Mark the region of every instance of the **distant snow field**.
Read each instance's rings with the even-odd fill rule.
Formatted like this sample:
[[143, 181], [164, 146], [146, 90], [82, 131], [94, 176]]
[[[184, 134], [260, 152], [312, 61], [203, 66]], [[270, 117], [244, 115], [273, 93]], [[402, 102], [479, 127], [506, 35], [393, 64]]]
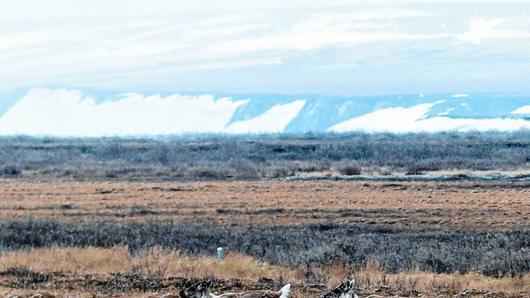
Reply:
[[528, 106], [523, 106], [513, 111], [511, 113], [516, 115], [518, 114], [525, 115], [523, 114], [530, 115], [530, 105], [526, 105]]
[[[524, 129], [530, 129], [530, 121], [519, 119], [500, 118], [480, 119], [437, 117], [427, 118], [427, 113], [436, 103], [431, 104], [422, 104], [414, 106], [410, 108], [393, 108], [378, 110], [368, 114], [342, 122], [329, 128], [328, 131], [339, 132], [359, 131], [372, 132], [386, 132], [397, 133], [418, 132], [467, 131], [512, 131]], [[439, 116], [446, 113], [438, 113]]]
[[469, 131], [512, 131], [530, 128], [530, 97], [507, 95], [489, 95], [477, 96], [463, 93], [431, 96], [390, 96], [359, 98], [336, 98], [300, 97], [272, 96], [272, 100], [259, 100], [253, 97], [201, 95], [188, 96], [176, 94], [162, 95], [146, 95], [135, 93], [108, 94], [99, 99], [79, 90], [37, 88], [31, 89], [18, 99], [0, 115], [0, 135], [58, 136], [63, 137], [134, 136], [167, 135], [190, 133], [226, 133], [230, 134], [253, 133], [308, 132], [347, 132], [354, 131], [404, 133], [413, 132]]

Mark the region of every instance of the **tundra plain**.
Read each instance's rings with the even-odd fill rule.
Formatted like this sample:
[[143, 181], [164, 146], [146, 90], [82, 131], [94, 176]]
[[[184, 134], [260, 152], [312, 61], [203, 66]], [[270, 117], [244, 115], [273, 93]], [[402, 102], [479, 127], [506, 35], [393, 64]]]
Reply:
[[[279, 181], [138, 182], [118, 181], [80, 182], [45, 182], [15, 180], [1, 181], [2, 204], [0, 217], [3, 233], [0, 240], [6, 251], [0, 258], [0, 285], [5, 293], [32, 294], [39, 291], [61, 295], [141, 296], [154, 296], [175, 291], [188, 279], [214, 278], [219, 286], [215, 290], [273, 289], [288, 281], [295, 284], [294, 297], [317, 297], [319, 292], [353, 273], [358, 278], [358, 293], [362, 295], [478, 295], [526, 297], [528, 292], [528, 253], [530, 206], [530, 189], [527, 181], [392, 182], [378, 181]], [[229, 257], [221, 262], [213, 257], [216, 245], [229, 247]]]
[[[212, 138], [170, 141], [106, 140], [53, 140], [5, 139], [0, 141], [0, 231], [0, 296], [37, 297], [156, 297], [177, 292], [188, 282], [212, 278], [215, 293], [263, 289], [276, 290], [286, 283], [294, 284], [291, 297], [315, 297], [352, 275], [358, 280], [354, 292], [360, 296], [487, 297], [530, 297], [530, 225], [529, 134], [511, 134], [310, 136], [277, 138], [265, 137]], [[470, 179], [474, 173], [510, 173], [511, 179]], [[381, 180], [342, 180], [337, 177], [354, 177], [360, 174], [389, 177]], [[447, 173], [456, 174], [459, 179], [407, 179]], [[224, 260], [215, 259], [215, 251], [221, 245], [229, 252]], [[288, 179], [293, 176], [309, 179]]]
[[525, 228], [530, 221], [530, 181], [389, 182], [383, 181], [265, 181], [151, 182], [147, 183], [115, 181], [91, 182], [30, 182], [11, 180], [0, 181], [0, 191], [3, 195], [0, 211], [0, 219], [53, 219], [69, 221], [89, 220], [100, 221], [116, 220], [127, 221], [171, 220], [180, 222], [213, 223], [221, 225], [238, 224], [254, 225], [259, 224], [275, 224], [296, 225], [321, 222], [346, 223], [403, 228], [441, 228], [475, 228], [482, 229]]

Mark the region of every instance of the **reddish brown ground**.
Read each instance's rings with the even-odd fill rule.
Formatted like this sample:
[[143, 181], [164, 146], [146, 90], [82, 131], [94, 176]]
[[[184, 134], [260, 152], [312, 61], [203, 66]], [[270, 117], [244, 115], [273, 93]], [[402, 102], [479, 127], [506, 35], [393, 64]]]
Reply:
[[283, 181], [235, 182], [145, 183], [123, 182], [63, 182], [43, 183], [3, 180], [0, 184], [0, 219], [33, 218], [59, 218], [68, 220], [91, 219], [133, 220], [166, 219], [185, 221], [256, 223], [280, 223], [287, 224], [326, 221], [399, 226], [460, 227], [466, 226], [481, 227], [510, 227], [527, 226], [530, 221], [530, 182], [405, 182]]
[[[530, 182], [372, 182], [316, 181], [204, 182], [175, 183], [95, 182], [51, 182], [41, 183], [16, 180], [0, 180], [0, 220], [36, 218], [53, 218], [65, 220], [133, 220], [168, 219], [182, 221], [255, 224], [264, 223], [291, 224], [330, 221], [338, 223], [356, 223], [368, 225], [386, 225], [395, 227], [442, 228], [507, 228], [530, 227]], [[145, 281], [133, 276], [64, 276], [59, 274], [36, 285], [32, 276], [0, 276], [0, 297], [15, 293], [22, 297], [29, 297], [37, 292], [49, 290], [58, 297], [157, 297], [164, 293], [178, 291], [175, 281]], [[509, 286], [526, 279], [520, 278], [498, 286], [494, 291], [488, 290], [471, 292], [463, 291], [467, 296], [512, 297], [527, 297], [521, 285]], [[427, 297], [443, 295], [450, 296], [460, 292], [461, 284], [450, 275], [446, 284], [433, 286]], [[411, 293], [379, 287], [377, 279], [371, 278], [376, 286], [363, 288], [358, 294], [364, 296], [375, 294], [382, 296], [391, 295], [411, 295]], [[294, 289], [292, 297], [318, 297], [323, 286], [313, 287], [307, 284], [297, 284]], [[138, 283], [147, 283], [148, 287], [141, 291], [115, 288]], [[231, 286], [232, 289], [264, 288], [261, 284], [246, 283]], [[430, 287], [439, 277], [428, 277], [418, 279]]]

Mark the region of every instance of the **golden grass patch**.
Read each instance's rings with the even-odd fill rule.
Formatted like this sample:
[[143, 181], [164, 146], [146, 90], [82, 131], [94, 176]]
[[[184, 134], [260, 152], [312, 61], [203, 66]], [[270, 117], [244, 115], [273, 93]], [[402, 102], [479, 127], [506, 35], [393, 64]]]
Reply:
[[177, 251], [170, 251], [155, 247], [134, 255], [129, 254], [127, 247], [118, 246], [111, 248], [44, 248], [29, 250], [9, 251], [0, 256], [0, 271], [15, 267], [25, 267], [38, 272], [62, 272], [73, 275], [82, 274], [102, 274], [132, 272], [151, 275], [193, 277], [213, 277], [221, 279], [228, 279], [235, 278], [243, 280], [255, 281], [262, 277], [271, 278], [277, 278], [281, 277], [292, 280], [300, 275], [298, 271], [261, 262], [243, 254], [235, 253], [230, 253], [222, 260], [210, 256], [191, 257], [185, 256]]
[[[133, 256], [129, 254], [127, 247], [118, 246], [110, 248], [45, 248], [30, 250], [9, 251], [0, 255], [0, 271], [15, 267], [25, 267], [38, 272], [61, 272], [75, 276], [84, 274], [101, 275], [120, 272], [134, 272], [140, 274], [162, 276], [174, 276], [192, 278], [240, 279], [244, 281], [255, 282], [264, 277], [274, 279], [281, 278], [285, 281], [300, 285], [307, 284], [304, 268], [286, 268], [265, 263], [239, 253], [230, 253], [222, 260], [208, 256], [191, 257], [183, 255], [177, 251], [170, 251], [155, 247]], [[494, 278], [475, 273], [437, 274], [416, 270], [394, 274], [384, 272], [377, 263], [369, 263], [364, 269], [352, 272], [357, 281], [356, 287], [365, 293], [386, 286], [403, 295], [411, 295], [439, 293], [459, 293], [472, 289], [477, 291], [509, 294], [530, 293], [530, 274], [517, 277]], [[330, 287], [351, 276], [352, 273], [345, 262], [312, 268], [313, 273], [327, 281], [327, 286]]]

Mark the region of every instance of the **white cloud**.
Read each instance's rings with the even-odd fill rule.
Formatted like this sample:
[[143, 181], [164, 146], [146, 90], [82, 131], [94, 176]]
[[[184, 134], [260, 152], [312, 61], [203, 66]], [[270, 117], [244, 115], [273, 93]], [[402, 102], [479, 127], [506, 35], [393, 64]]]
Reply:
[[506, 21], [502, 19], [486, 19], [478, 18], [470, 21], [470, 25], [469, 31], [456, 37], [461, 41], [476, 44], [480, 44], [484, 41], [490, 39], [522, 38], [530, 38], [530, 32], [516, 30], [498, 29], [499, 25], [503, 24]]
[[33, 46], [42, 43], [49, 41], [50, 37], [55, 33], [51, 30], [38, 30], [34, 31], [29, 31], [19, 32], [2, 35], [0, 35], [0, 50], [13, 49], [13, 48]]
[[189, 96], [173, 95], [162, 97], [158, 95], [148, 96], [133, 93], [123, 94], [113, 101], [106, 101], [97, 105], [94, 99], [83, 95], [80, 91], [41, 89], [33, 89], [21, 99], [0, 118], [0, 135], [42, 135], [65, 136], [114, 136], [176, 134], [188, 132], [204, 133], [209, 132], [221, 132], [228, 122], [237, 108], [247, 102], [242, 100], [235, 101], [229, 98], [216, 99], [209, 95], [197, 96]]
[[482, 41], [495, 35], [495, 27], [502, 23], [502, 20], [498, 20], [496, 19], [492, 20], [480, 19], [475, 19], [470, 22], [470, 27], [469, 31], [459, 36], [460, 40], [472, 43], [478, 44], [482, 42]]
[[275, 133], [282, 132], [285, 128], [299, 113], [305, 103], [303, 99], [285, 104], [281, 104], [274, 106], [262, 114], [254, 118], [248, 120], [235, 122], [227, 126], [224, 131], [230, 133]]
[[[490, 72], [481, 76], [498, 77], [497, 84], [519, 84], [527, 71], [530, 49], [525, 40], [513, 40], [514, 46], [506, 44], [506, 38], [521, 39], [530, 37], [528, 10], [516, 8], [496, 11], [495, 6], [467, 4], [461, 5], [473, 11], [434, 1], [424, 5], [409, 5], [418, 1], [405, 1], [397, 4], [389, 0], [364, 2], [355, 0], [261, 1], [228, 0], [224, 1], [188, 1], [154, 0], [146, 4], [143, 0], [88, 1], [50, 0], [46, 1], [16, 0], [7, 2], [0, 11], [0, 89], [37, 86], [88, 87], [119, 89], [160, 89], [198, 92], [205, 90], [224, 92], [285, 92], [342, 94], [375, 93], [401, 90], [403, 85], [418, 86], [428, 79], [437, 82], [435, 89], [456, 90], [451, 84], [461, 86], [462, 79], [478, 76], [476, 69], [514, 69], [513, 63], [519, 67], [507, 77], [505, 72]], [[357, 84], [361, 72], [367, 77], [378, 77], [378, 84]], [[207, 74], [219, 85], [214, 86], [202, 77], [204, 70], [221, 70]], [[489, 42], [474, 49], [472, 55], [461, 45], [482, 43]], [[481, 88], [507, 90], [483, 83]], [[337, 85], [318, 79], [320, 75]], [[422, 72], [429, 72], [429, 76], [417, 75]], [[436, 64], [443, 64], [441, 68], [430, 67]], [[342, 91], [337, 86], [345, 86]]]
[[200, 63], [191, 64], [178, 66], [174, 67], [174, 71], [199, 70], [207, 70], [222, 69], [235, 68], [250, 67], [264, 65], [278, 65], [282, 63], [282, 57], [265, 57], [261, 59], [245, 59], [230, 61], [216, 61]]
[[332, 45], [352, 45], [362, 43], [415, 39], [438, 38], [438, 36], [430, 36], [400, 32], [391, 26], [388, 20], [404, 18], [424, 17], [428, 15], [424, 12], [409, 10], [385, 10], [381, 11], [369, 11], [353, 13], [323, 13], [311, 15], [299, 22], [294, 23], [288, 28], [278, 32], [274, 32], [258, 37], [245, 38], [223, 42], [211, 49], [219, 51], [237, 53], [270, 50], [295, 50], [304, 51]]

